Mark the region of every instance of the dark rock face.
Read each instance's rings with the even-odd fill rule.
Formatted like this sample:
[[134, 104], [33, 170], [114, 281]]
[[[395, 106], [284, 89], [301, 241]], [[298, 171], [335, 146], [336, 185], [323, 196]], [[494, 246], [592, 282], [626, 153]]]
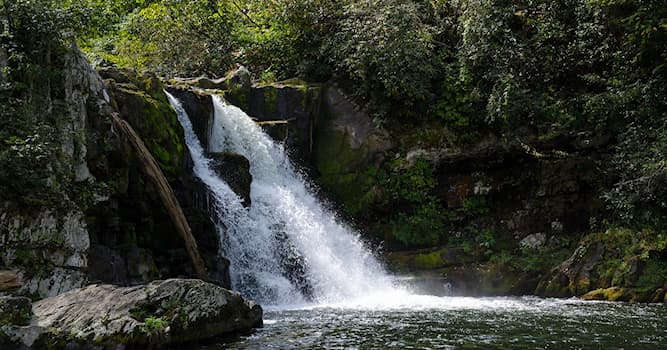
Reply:
[[411, 288], [421, 293], [441, 295], [479, 296], [514, 295], [524, 295], [531, 294], [538, 280], [537, 276], [533, 275], [518, 274], [510, 269], [494, 264], [486, 264], [484, 259], [466, 252], [462, 247], [444, 247], [437, 249], [426, 249], [411, 251], [391, 252], [386, 255], [391, 269], [414, 275], [414, 279], [408, 282]]
[[[126, 147], [118, 147], [117, 155], [100, 154], [90, 169], [97, 179], [120, 184], [108, 200], [98, 204], [88, 211], [88, 216], [96, 219], [90, 223], [89, 280], [125, 285], [149, 282], [154, 279], [183, 276], [193, 276], [194, 270], [183, 244], [157, 195], [143, 177], [136, 159]], [[138, 74], [130, 70], [108, 68], [99, 72], [105, 78], [113, 98], [112, 102], [118, 109], [122, 118], [128, 121], [143, 140], [160, 165], [171, 184], [199, 245], [200, 252], [213, 281], [229, 288], [228, 262], [219, 256], [219, 242], [215, 228], [208, 215], [208, 200], [205, 186], [191, 175], [192, 164], [184, 142], [182, 129], [163, 92], [163, 84], [152, 74]], [[113, 165], [96, 166], [113, 162]]]
[[595, 158], [583, 153], [573, 153], [566, 157], [537, 157], [527, 153], [520, 148], [511, 146], [507, 148], [486, 149], [483, 153], [463, 153], [447, 155], [441, 155], [438, 161], [436, 193], [449, 208], [461, 208], [470, 200], [483, 199], [489, 207], [488, 219], [494, 220], [493, 229], [498, 232], [507, 232], [520, 241], [531, 234], [540, 233], [550, 237], [567, 233], [575, 236], [588, 229], [589, 218], [595, 217], [603, 205], [596, 195], [596, 185], [600, 180], [596, 170]]
[[309, 165], [314, 154], [314, 147], [315, 131], [322, 115], [322, 87], [318, 85], [313, 85], [297, 80], [291, 80], [267, 85], [258, 85], [250, 87], [246, 85], [240, 85], [225, 92], [225, 97], [230, 103], [239, 107], [251, 117], [257, 120], [276, 141], [284, 143], [291, 153], [292, 159], [304, 165]]
[[213, 105], [211, 95], [204, 93], [200, 93], [196, 90], [174, 86], [167, 86], [167, 91], [176, 97], [181, 102], [183, 107], [190, 118], [194, 131], [205, 150], [209, 149], [208, 148], [213, 120]]
[[249, 160], [241, 155], [231, 153], [212, 153], [210, 155], [212, 159], [212, 168], [220, 177], [224, 179], [234, 192], [242, 198], [244, 207], [249, 207], [251, 204], [250, 192], [251, 188], [252, 177], [250, 173], [250, 165]]
[[5, 334], [17, 344], [39, 349], [89, 349], [94, 343], [96, 348], [115, 349], [119, 347], [142, 348], [187, 343], [236, 332], [243, 332], [262, 325], [262, 308], [251, 301], [244, 300], [239, 294], [200, 280], [171, 279], [164, 281], [156, 281], [144, 286], [130, 287], [120, 287], [109, 285], [92, 285], [37, 302], [33, 305], [34, 319], [29, 327], [4, 327]]
[[326, 86], [324, 90], [323, 115], [315, 130], [313, 164], [317, 172], [317, 182], [334, 195], [337, 200], [342, 203], [347, 212], [354, 215], [362, 210], [363, 197], [365, 193], [363, 189], [368, 182], [366, 171], [369, 167], [378, 166], [385, 160], [385, 154], [392, 146], [389, 136], [387, 132], [375, 126], [370, 116], [347, 99], [345, 95], [334, 86]]

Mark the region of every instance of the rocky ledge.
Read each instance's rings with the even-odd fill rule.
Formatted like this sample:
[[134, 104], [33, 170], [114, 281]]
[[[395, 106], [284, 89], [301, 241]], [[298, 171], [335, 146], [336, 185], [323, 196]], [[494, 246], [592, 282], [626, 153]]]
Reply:
[[104, 284], [92, 285], [39, 301], [32, 305], [33, 316], [28, 325], [0, 323], [0, 349], [113, 349], [158, 348], [174, 344], [194, 342], [230, 333], [246, 332], [262, 325], [262, 308], [251, 301], [244, 300], [240, 294], [200, 280], [188, 279], [170, 279], [133, 287], [121, 287]]

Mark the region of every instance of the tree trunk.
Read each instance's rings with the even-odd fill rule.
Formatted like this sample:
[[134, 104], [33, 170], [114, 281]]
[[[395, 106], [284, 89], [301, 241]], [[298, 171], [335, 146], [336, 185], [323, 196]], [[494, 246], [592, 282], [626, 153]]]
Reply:
[[184, 241], [189, 256], [194, 266], [197, 277], [203, 280], [208, 280], [208, 275], [202, 258], [199, 253], [197, 243], [192, 234], [191, 229], [187, 221], [171, 187], [159, 166], [141, 139], [127, 122], [114, 113], [112, 116], [114, 124], [119, 131], [127, 138], [135, 150], [143, 171], [158, 192], [163, 204], [179, 234]]

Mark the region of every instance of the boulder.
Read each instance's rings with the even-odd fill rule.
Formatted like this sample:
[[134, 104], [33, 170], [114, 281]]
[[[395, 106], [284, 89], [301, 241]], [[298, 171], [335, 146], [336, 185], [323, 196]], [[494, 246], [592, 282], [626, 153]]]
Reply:
[[147, 285], [131, 287], [120, 287], [104, 284], [92, 285], [36, 302], [33, 306], [34, 317], [29, 327], [4, 328], [5, 333], [12, 339], [20, 341], [23, 345], [34, 348], [63, 349], [79, 349], [90, 348], [93, 343], [98, 348], [148, 348], [165, 346], [171, 344], [193, 342], [230, 333], [245, 332], [262, 325], [262, 308], [251, 301], [244, 300], [240, 294], [200, 280], [184, 279], [171, 279], [162, 281], [155, 281]]
[[591, 273], [601, 259], [602, 261], [605, 250], [605, 244], [591, 241], [583, 244], [578, 247], [569, 259], [564, 262], [553, 270], [550, 275], [542, 279], [535, 291], [536, 295], [551, 297], [566, 297], [582, 295], [590, 290], [595, 286], [591, 284]]
[[593, 300], [616, 301], [635, 301], [636, 297], [631, 291], [625, 288], [619, 287], [611, 287], [609, 288], [602, 288], [596, 289], [585, 294], [580, 297], [584, 300]]
[[252, 83], [251, 74], [247, 68], [243, 66], [241, 66], [236, 69], [230, 72], [225, 78], [230, 86], [236, 86], [247, 89], [251, 87]]

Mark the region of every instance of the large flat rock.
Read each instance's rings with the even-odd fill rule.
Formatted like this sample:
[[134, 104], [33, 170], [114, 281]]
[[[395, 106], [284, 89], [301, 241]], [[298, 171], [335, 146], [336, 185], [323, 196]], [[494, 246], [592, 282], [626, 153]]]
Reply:
[[158, 347], [171, 344], [193, 342], [229, 333], [246, 332], [262, 325], [262, 310], [260, 306], [242, 298], [240, 294], [200, 280], [188, 279], [172, 279], [163, 281], [156, 281], [147, 285], [131, 287], [120, 287], [104, 284], [91, 285], [33, 303], [33, 319], [29, 326], [22, 327], [4, 328], [5, 333], [23, 347], [57, 349], [86, 349], [93, 346], [97, 349], [115, 349], [119, 346], [140, 347]]

